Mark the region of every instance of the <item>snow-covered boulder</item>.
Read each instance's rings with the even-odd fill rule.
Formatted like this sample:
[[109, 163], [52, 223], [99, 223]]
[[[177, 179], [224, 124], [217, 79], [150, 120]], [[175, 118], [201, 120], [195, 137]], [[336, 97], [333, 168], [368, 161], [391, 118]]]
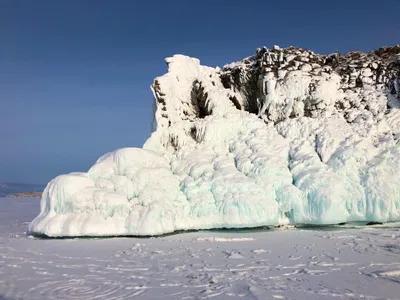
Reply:
[[168, 73], [155, 79], [152, 89], [155, 97], [154, 131], [142, 149], [130, 148], [116, 150], [101, 157], [87, 173], [75, 173], [58, 176], [47, 185], [42, 198], [40, 215], [31, 222], [29, 229], [32, 233], [59, 236], [156, 235], [180, 230], [222, 228], [236, 228], [288, 224], [333, 224], [352, 221], [376, 221], [381, 222], [400, 221], [400, 98], [400, 46], [382, 48], [369, 53], [353, 52], [346, 54], [319, 55], [311, 51], [293, 47], [285, 48], [274, 46], [273, 49], [259, 48], [254, 55], [220, 69], [202, 66], [198, 59], [177, 55], [167, 59]]

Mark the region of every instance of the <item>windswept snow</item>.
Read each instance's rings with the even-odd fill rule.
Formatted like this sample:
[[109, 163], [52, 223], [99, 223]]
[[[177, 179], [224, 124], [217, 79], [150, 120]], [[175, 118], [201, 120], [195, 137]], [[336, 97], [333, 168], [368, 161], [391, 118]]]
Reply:
[[29, 228], [31, 232], [55, 237], [60, 236], [155, 235], [181, 230], [221, 228], [237, 228], [294, 224], [335, 224], [356, 221], [392, 222], [400, 220], [400, 152], [399, 92], [400, 46], [380, 49], [374, 52], [324, 56], [298, 48], [258, 49], [256, 55], [220, 69], [201, 66], [199, 60], [179, 55], [167, 59], [168, 73], [156, 79], [152, 87], [156, 102], [154, 131], [142, 149], [130, 148], [119, 149], [100, 158], [87, 173], [76, 173], [59, 176], [49, 183], [43, 194], [40, 215], [32, 221]]
[[56, 299], [165, 299], [298, 299], [365, 299], [374, 300], [399, 298], [400, 271], [400, 227], [377, 226], [365, 227], [337, 226], [328, 230], [316, 229], [224, 231], [189, 232], [185, 234], [146, 238], [80, 239], [38, 239], [25, 234], [27, 221], [32, 219], [39, 203], [38, 199], [20, 199], [0, 198], [0, 299], [27, 299], [31, 300]]

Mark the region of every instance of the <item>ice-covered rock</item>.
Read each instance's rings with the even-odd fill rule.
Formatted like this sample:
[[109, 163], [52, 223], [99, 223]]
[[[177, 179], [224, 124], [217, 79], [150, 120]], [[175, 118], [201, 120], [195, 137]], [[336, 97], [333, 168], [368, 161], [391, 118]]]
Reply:
[[74, 173], [57, 177], [48, 184], [43, 194], [40, 214], [30, 225], [30, 232], [52, 236], [157, 235], [177, 230], [249, 227], [286, 224], [333, 224], [352, 221], [390, 222], [400, 220], [400, 127], [400, 46], [382, 48], [369, 53], [353, 52], [343, 55], [337, 52], [329, 55], [320, 55], [308, 50], [292, 47], [284, 49], [274, 45], [273, 49], [258, 48], [255, 55], [221, 68], [203, 67], [198, 59], [177, 55], [167, 59], [168, 73], [155, 79], [152, 89], [155, 97], [154, 130], [142, 149], [130, 148], [120, 149], [102, 156], [87, 173]]

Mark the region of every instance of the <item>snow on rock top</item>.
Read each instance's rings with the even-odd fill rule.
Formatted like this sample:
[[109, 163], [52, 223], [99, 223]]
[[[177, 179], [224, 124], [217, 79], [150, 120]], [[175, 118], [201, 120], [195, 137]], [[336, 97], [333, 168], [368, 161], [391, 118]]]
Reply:
[[249, 227], [288, 224], [333, 224], [352, 221], [374, 221], [381, 222], [400, 221], [400, 129], [400, 46], [382, 48], [369, 53], [353, 52], [343, 55], [337, 53], [322, 55], [296, 47], [282, 48], [274, 45], [273, 49], [259, 48], [254, 55], [220, 69], [202, 66], [198, 59], [177, 55], [167, 59], [168, 73], [155, 79], [152, 88], [155, 99], [154, 131], [142, 149], [130, 148], [116, 150], [101, 157], [87, 173], [74, 173], [58, 176], [47, 185], [42, 197], [40, 214], [30, 224], [30, 232], [54, 236], [157, 235], [177, 230]]

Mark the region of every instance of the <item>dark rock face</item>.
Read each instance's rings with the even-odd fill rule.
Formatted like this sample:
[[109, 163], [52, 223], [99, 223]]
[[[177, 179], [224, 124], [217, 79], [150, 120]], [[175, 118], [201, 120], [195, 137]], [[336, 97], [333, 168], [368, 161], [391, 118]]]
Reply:
[[207, 99], [208, 95], [207, 92], [205, 92], [201, 82], [197, 81], [194, 81], [191, 93], [191, 102], [193, 109], [195, 112], [197, 118], [204, 118], [212, 113], [208, 107], [207, 104]]
[[[312, 51], [294, 47], [282, 49], [275, 45], [271, 50], [265, 47], [257, 49], [256, 54], [239, 62], [225, 66], [221, 71], [220, 77], [224, 87], [242, 95], [244, 99], [243, 108], [240, 104], [236, 107], [259, 115], [267, 120], [277, 122], [285, 117], [271, 116], [270, 108], [260, 111], [260, 102], [271, 92], [266, 88], [264, 78], [274, 76], [278, 83], [283, 82], [290, 72], [301, 71], [307, 73], [313, 79], [310, 83], [304, 102], [304, 110], [300, 112], [303, 116], [310, 117], [318, 116], [325, 108], [318, 106], [319, 102], [313, 95], [321, 80], [336, 73], [340, 78], [340, 84], [339, 88], [343, 93], [343, 97], [336, 99], [335, 108], [343, 113], [349, 123], [362, 119], [377, 118], [384, 113], [387, 108], [398, 104], [392, 103], [394, 99], [400, 100], [400, 45], [392, 47], [384, 47], [368, 53], [358, 52], [352, 52], [342, 55], [338, 52], [328, 55], [317, 54]], [[378, 99], [376, 105], [368, 105], [374, 91], [387, 93], [390, 98], [387, 105]], [[292, 118], [299, 116], [299, 112], [292, 111], [288, 116]], [[350, 113], [354, 108], [358, 110], [358, 114]]]
[[[189, 136], [198, 143], [197, 135], [201, 132], [194, 126], [197, 121], [215, 115], [224, 115], [230, 105], [235, 109], [248, 112], [255, 115], [265, 123], [276, 125], [286, 120], [301, 118], [329, 118], [334, 115], [342, 117], [350, 124], [355, 125], [354, 129], [358, 134], [367, 135], [370, 128], [382, 120], [395, 108], [400, 108], [400, 46], [384, 47], [367, 53], [355, 51], [344, 54], [337, 52], [327, 55], [317, 54], [312, 51], [296, 47], [281, 48], [275, 45], [271, 50], [266, 47], [256, 49], [256, 54], [225, 66], [221, 69], [201, 66], [198, 59], [178, 56], [166, 60], [169, 70], [167, 77], [157, 77], [152, 86], [155, 99], [155, 128], [163, 128], [172, 131], [163, 133], [163, 146], [169, 145], [174, 149], [191, 142], [182, 137]], [[219, 110], [215, 107], [225, 107]]]

